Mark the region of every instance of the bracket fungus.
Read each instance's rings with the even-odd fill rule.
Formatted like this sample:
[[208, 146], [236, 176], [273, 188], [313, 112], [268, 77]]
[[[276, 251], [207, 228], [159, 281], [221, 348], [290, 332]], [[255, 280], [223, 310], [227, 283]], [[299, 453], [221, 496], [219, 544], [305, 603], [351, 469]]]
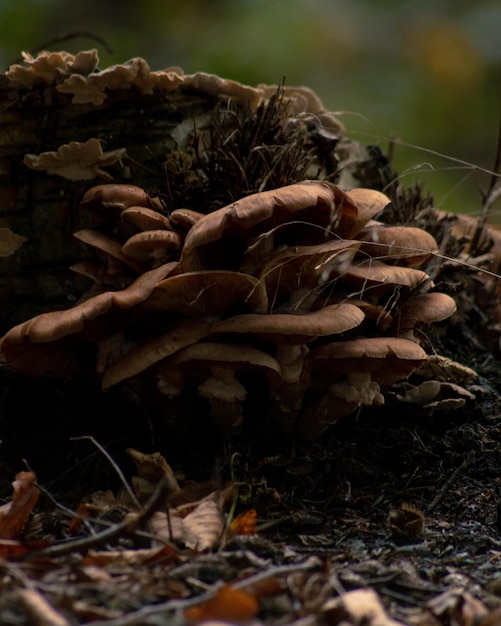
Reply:
[[26, 154], [23, 161], [29, 168], [40, 171], [45, 171], [49, 174], [55, 174], [72, 181], [89, 180], [99, 177], [110, 181], [113, 177], [102, 168], [122, 161], [126, 154], [126, 150], [122, 148], [106, 152], [102, 148], [101, 143], [98, 139], [92, 138], [84, 142], [73, 141], [59, 147], [57, 151], [44, 152], [38, 155]]

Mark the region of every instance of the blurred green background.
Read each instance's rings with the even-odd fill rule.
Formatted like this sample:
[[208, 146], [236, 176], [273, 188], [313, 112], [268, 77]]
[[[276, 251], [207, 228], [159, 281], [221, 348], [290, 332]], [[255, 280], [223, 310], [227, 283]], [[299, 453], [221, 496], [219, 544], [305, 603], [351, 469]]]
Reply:
[[[481, 190], [486, 190], [491, 177], [477, 168], [491, 169], [494, 164], [500, 121], [501, 34], [501, 3], [497, 1], [423, 0], [161, 0], [0, 0], [0, 63], [3, 71], [19, 58], [21, 50], [33, 50], [48, 41], [76, 31], [87, 31], [105, 40], [114, 52], [107, 52], [105, 46], [82, 36], [52, 45], [49, 49], [74, 51], [98, 47], [103, 68], [139, 55], [145, 58], [153, 69], [179, 65], [188, 73], [202, 70], [253, 85], [263, 82], [309, 85], [319, 94], [328, 110], [339, 111], [351, 137], [366, 143], [379, 143], [386, 152], [391, 138], [397, 139], [393, 164], [409, 184], [418, 177], [433, 194], [438, 207], [476, 214], [482, 202]], [[452, 158], [439, 157], [435, 151]]]

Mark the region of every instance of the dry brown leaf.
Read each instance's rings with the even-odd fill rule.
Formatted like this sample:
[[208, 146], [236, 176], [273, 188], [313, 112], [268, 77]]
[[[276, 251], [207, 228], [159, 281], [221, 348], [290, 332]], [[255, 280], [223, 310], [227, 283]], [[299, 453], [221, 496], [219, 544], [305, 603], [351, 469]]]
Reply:
[[16, 603], [22, 612], [30, 618], [30, 623], [42, 626], [69, 626], [70, 622], [53, 607], [45, 598], [42, 594], [35, 589], [18, 589], [15, 593], [17, 602]]
[[185, 609], [184, 614], [186, 620], [200, 622], [208, 620], [222, 620], [232, 622], [244, 622], [254, 617], [257, 613], [259, 609], [258, 601], [252, 596], [242, 590], [233, 588], [231, 585], [225, 584], [217, 591], [215, 596], [201, 602], [198, 605]]
[[230, 534], [237, 535], [256, 535], [256, 527], [257, 513], [255, 509], [251, 509], [241, 513], [231, 522], [230, 527]]
[[15, 539], [19, 537], [31, 513], [39, 498], [39, 490], [36, 484], [36, 476], [34, 472], [28, 472], [24, 471], [18, 473], [15, 480], [12, 484], [14, 489], [12, 501], [1, 506], [0, 509], [0, 539]]
[[223, 490], [211, 493], [197, 503], [186, 504], [179, 507], [169, 509], [169, 517], [166, 513], [156, 512], [150, 521], [150, 531], [163, 542], [173, 540], [181, 543], [191, 549], [199, 551], [210, 550], [217, 545], [224, 531], [224, 524], [223, 507], [233, 489], [232, 484]]
[[350, 591], [335, 599], [328, 600], [322, 608], [322, 612], [327, 623], [338, 623], [338, 618], [344, 620], [348, 623], [356, 625], [373, 626], [406, 626], [401, 622], [390, 618], [386, 613], [377, 593], [371, 589], [367, 588]]
[[132, 478], [132, 482], [136, 495], [140, 502], [144, 502], [150, 498], [154, 491], [158, 482], [162, 479], [166, 479], [169, 486], [169, 497], [179, 492], [180, 488], [173, 470], [164, 457], [158, 452], [150, 454], [141, 452], [132, 448], [128, 448], [127, 453], [134, 462], [138, 476]]
[[472, 626], [487, 616], [488, 610], [482, 603], [467, 592], [460, 588], [451, 588], [428, 602], [427, 607], [431, 614], [445, 623], [455, 624], [458, 626]]

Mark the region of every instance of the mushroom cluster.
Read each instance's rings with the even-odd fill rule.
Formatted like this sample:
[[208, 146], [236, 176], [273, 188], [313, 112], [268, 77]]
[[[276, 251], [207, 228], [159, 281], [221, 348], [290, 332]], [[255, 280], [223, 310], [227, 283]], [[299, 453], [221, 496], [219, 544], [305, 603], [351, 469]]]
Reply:
[[89, 276], [95, 284], [86, 298], [68, 310], [42, 314], [9, 330], [0, 342], [2, 356], [17, 370], [37, 376], [98, 372], [103, 390], [128, 381], [152, 383], [167, 407], [185, 394], [196, 395], [222, 433], [236, 430], [254, 420], [272, 420], [285, 435], [316, 437], [335, 421], [363, 406], [384, 404], [383, 388], [405, 378], [428, 359], [419, 342], [418, 326], [447, 318], [455, 311], [455, 300], [434, 290], [433, 282], [424, 269], [438, 248], [433, 236], [418, 228], [384, 225], [375, 218], [390, 201], [383, 193], [365, 188], [346, 191], [327, 181], [308, 180], [283, 187], [250, 195], [205, 215], [190, 208], [168, 211], [159, 198], [150, 197], [143, 189], [129, 185], [107, 184], [91, 188], [85, 193], [80, 206], [92, 216], [97, 228], [75, 232], [77, 238], [95, 250], [95, 258], [78, 263], [73, 269]]

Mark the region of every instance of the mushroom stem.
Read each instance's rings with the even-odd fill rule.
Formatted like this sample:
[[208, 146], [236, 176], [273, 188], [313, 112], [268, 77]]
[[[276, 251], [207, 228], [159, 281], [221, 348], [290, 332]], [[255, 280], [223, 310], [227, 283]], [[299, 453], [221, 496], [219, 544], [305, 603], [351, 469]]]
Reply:
[[247, 393], [246, 389], [238, 380], [235, 376], [233, 369], [214, 365], [211, 368], [211, 375], [202, 383], [197, 388], [198, 394], [203, 397], [207, 398], [210, 404], [212, 417], [220, 430], [224, 433], [236, 430], [241, 426], [243, 421], [242, 408], [242, 402], [246, 399]]
[[301, 376], [303, 371], [304, 358], [308, 352], [308, 348], [303, 344], [276, 344], [276, 357], [282, 369], [282, 383], [297, 383]]
[[380, 387], [376, 382], [372, 381], [370, 372], [349, 372], [347, 375], [347, 380], [335, 383], [329, 386], [329, 390], [332, 395], [349, 403], [354, 403], [358, 406], [364, 405], [367, 406], [384, 404], [384, 398], [380, 391]]

